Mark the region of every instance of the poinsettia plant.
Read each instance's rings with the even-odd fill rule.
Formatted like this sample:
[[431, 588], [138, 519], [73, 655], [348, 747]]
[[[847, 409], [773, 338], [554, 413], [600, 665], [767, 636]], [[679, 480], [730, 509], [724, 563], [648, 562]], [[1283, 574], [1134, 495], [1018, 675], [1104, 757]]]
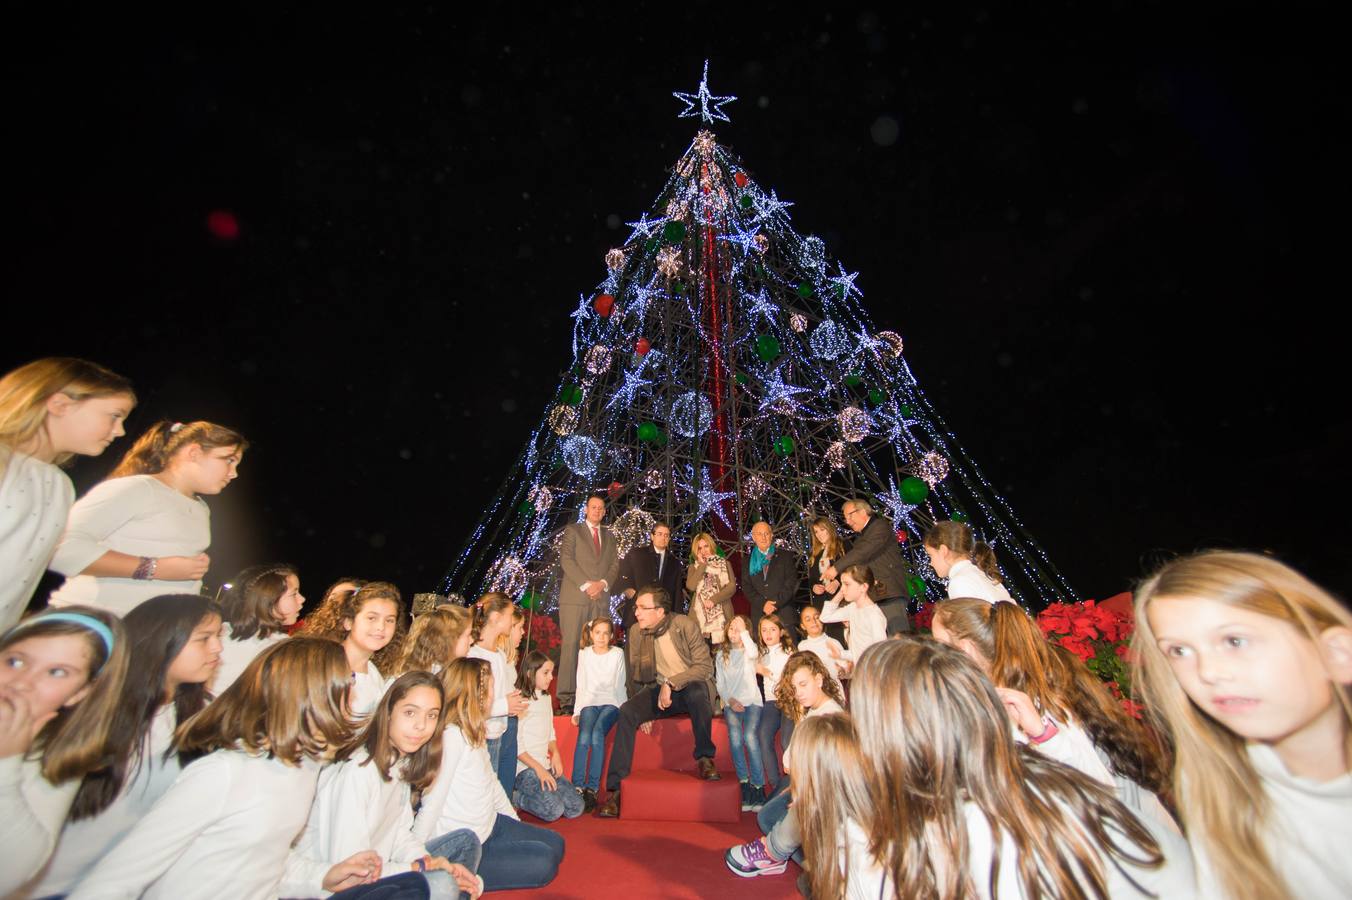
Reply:
[[521, 653], [523, 657], [532, 650], [538, 650], [546, 654], [557, 663], [562, 640], [560, 628], [552, 617], [540, 614], [532, 614], [527, 611], [528, 625]]
[[1101, 605], [1092, 599], [1074, 603], [1052, 603], [1037, 615], [1038, 625], [1048, 640], [1065, 648], [1082, 660], [1088, 669], [1100, 678], [1128, 712], [1140, 719], [1141, 708], [1132, 695], [1130, 680], [1131, 652], [1128, 645], [1135, 626], [1131, 616]]

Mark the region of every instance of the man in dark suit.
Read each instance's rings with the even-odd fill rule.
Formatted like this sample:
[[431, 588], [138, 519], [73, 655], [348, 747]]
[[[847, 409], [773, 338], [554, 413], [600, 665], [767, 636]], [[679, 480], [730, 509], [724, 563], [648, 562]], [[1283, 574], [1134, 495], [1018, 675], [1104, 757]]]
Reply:
[[676, 602], [681, 595], [680, 587], [683, 579], [682, 567], [674, 552], [670, 548], [671, 529], [665, 522], [658, 522], [651, 532], [651, 544], [632, 549], [620, 562], [617, 588], [626, 598], [622, 608], [622, 624], [627, 634], [635, 621], [634, 603], [637, 590], [645, 585], [658, 584], [665, 589], [675, 605], [673, 612], [680, 613], [683, 605]]
[[909, 571], [899, 548], [892, 522], [881, 516], [874, 516], [870, 504], [860, 499], [851, 499], [843, 504], [842, 511], [846, 524], [858, 534], [851, 549], [821, 574], [828, 579], [837, 579], [842, 572], [854, 565], [868, 565], [879, 585], [877, 595], [873, 597], [887, 618], [889, 635], [911, 631], [907, 607], [907, 585]]
[[752, 529], [753, 548], [746, 555], [743, 571], [742, 590], [749, 604], [754, 636], [758, 635], [760, 619], [766, 614], [777, 613], [789, 632], [796, 633], [798, 622], [797, 594], [801, 578], [797, 556], [789, 551], [776, 547], [772, 528], [766, 521], [756, 522]]
[[609, 599], [618, 574], [618, 559], [616, 542], [610, 530], [601, 524], [605, 514], [605, 500], [599, 493], [588, 497], [584, 522], [566, 525], [561, 539], [559, 557], [561, 580], [559, 595], [559, 621], [562, 641], [558, 671], [557, 695], [561, 709], [570, 711], [574, 699], [578, 651], [584, 624], [593, 618], [609, 614]]

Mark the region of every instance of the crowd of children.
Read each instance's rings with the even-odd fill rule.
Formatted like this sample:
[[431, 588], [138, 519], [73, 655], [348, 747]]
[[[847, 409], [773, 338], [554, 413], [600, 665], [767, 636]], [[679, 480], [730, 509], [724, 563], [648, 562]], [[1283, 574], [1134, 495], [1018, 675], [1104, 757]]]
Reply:
[[[250, 567], [213, 601], [199, 594], [211, 536], [206, 496], [228, 487], [248, 446], [242, 434], [210, 422], [157, 422], [134, 443], [112, 475], [78, 501], [59, 465], [75, 454], [98, 455], [121, 434], [136, 397], [127, 380], [81, 359], [37, 361], [0, 378], [0, 898], [456, 898], [549, 884], [564, 858], [564, 838], [543, 824], [595, 809], [610, 733], [628, 696], [626, 662], [608, 618], [586, 623], [577, 660], [573, 768], [565, 773], [550, 690], [557, 664], [538, 650], [519, 656], [525, 617], [510, 597], [490, 592], [470, 609], [448, 602], [412, 618], [392, 583], [340, 578], [305, 615], [300, 573], [287, 564]], [[931, 637], [889, 636], [868, 566], [830, 567], [843, 549], [829, 518], [812, 525], [822, 607], [804, 605], [796, 623], [770, 611], [754, 621], [727, 605], [729, 579], [708, 535], [699, 535], [689, 579], [693, 614], [713, 649], [715, 680], [745, 809], [755, 811], [764, 837], [727, 850], [724, 863], [739, 877], [782, 875], [795, 858], [810, 897], [1110, 897], [1327, 898], [1352, 896], [1352, 865], [1339, 837], [1352, 817], [1352, 615], [1331, 595], [1279, 561], [1246, 553], [1205, 553], [1169, 562], [1137, 589], [1133, 655], [1147, 723], [1131, 718], [1078, 658], [1051, 644], [1003, 586], [992, 555], [962, 523], [940, 522], [925, 536], [925, 550], [950, 593], [935, 609]], [[22, 615], [45, 568], [67, 575], [45, 609]], [[830, 623], [846, 624], [844, 645], [824, 632]]]

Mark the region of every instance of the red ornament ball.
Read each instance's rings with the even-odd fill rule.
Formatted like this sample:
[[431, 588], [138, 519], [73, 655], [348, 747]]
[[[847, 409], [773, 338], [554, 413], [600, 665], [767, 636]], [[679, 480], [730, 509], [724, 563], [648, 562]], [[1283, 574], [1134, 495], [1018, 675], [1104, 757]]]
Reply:
[[906, 543], [909, 537], [907, 532], [903, 529], [899, 529], [896, 533], [896, 536], [899, 543]]
[[651, 342], [645, 337], [639, 337], [635, 343], [635, 353], [640, 356], [646, 355], [651, 350]]
[[606, 294], [600, 294], [594, 301], [593, 305], [596, 312], [603, 317], [609, 317], [614, 309], [615, 299], [612, 295]]
[[748, 176], [743, 172], [735, 172], [734, 179], [737, 186], [742, 188], [746, 187], [749, 182]]
[[614, 499], [620, 495], [624, 490], [624, 486], [621, 482], [613, 481], [608, 485], [608, 494], [611, 499]]
[[227, 210], [213, 210], [206, 217], [206, 228], [212, 236], [223, 241], [232, 241], [238, 238], [240, 233], [239, 223], [235, 215]]

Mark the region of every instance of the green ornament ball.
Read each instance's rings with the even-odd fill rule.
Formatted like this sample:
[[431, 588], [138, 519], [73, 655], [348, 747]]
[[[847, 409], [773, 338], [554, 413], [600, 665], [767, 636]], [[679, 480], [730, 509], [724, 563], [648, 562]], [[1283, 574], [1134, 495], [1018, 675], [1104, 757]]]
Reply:
[[910, 417], [912, 414], [912, 409], [909, 405], [905, 404], [901, 404], [898, 408], [898, 410], [903, 417]]
[[915, 597], [924, 596], [925, 592], [925, 583], [922, 577], [918, 576], [912, 576], [907, 583], [907, 592], [910, 597]]
[[777, 338], [770, 334], [761, 334], [756, 338], [755, 345], [755, 351], [758, 357], [763, 361], [768, 363], [778, 357], [781, 351], [781, 347]]
[[662, 237], [665, 242], [673, 244], [683, 241], [686, 235], [687, 231], [685, 224], [678, 220], [673, 220], [667, 222], [662, 231]]
[[737, 373], [734, 377], [735, 382], [740, 385], [746, 385], [749, 380], [745, 374], [741, 373]]
[[969, 518], [967, 514], [959, 510], [955, 510], [951, 515], [951, 520], [957, 522], [967, 522]]
[[519, 603], [524, 609], [531, 610], [538, 610], [542, 604], [543, 598], [538, 594], [532, 591], [525, 591], [519, 599]]
[[849, 374], [845, 376], [844, 381], [845, 385], [849, 387], [856, 387], [862, 383], [862, 378], [856, 374]]
[[655, 237], [648, 240], [645, 245], [645, 249], [649, 254], [655, 251], [660, 247], [661, 239]]
[[583, 395], [581, 388], [576, 385], [570, 384], [564, 386], [560, 395], [561, 402], [570, 406], [575, 406], [581, 402]]
[[518, 512], [526, 517], [534, 514], [536, 510], [534, 504], [528, 499], [522, 502], [518, 507]]
[[685, 289], [685, 284], [681, 281], [675, 281], [672, 285], [672, 292], [677, 295], [683, 294]]
[[876, 388], [869, 390], [868, 394], [869, 402], [875, 406], [881, 405], [885, 399], [885, 394], [880, 390]]
[[795, 447], [795, 443], [792, 437], [787, 435], [782, 435], [775, 440], [773, 447], [775, 452], [782, 457], [786, 457], [794, 451]]
[[650, 443], [655, 442], [658, 438], [660, 430], [656, 424], [652, 422], [644, 422], [638, 426], [637, 432], [638, 436], [641, 441]]
[[927, 484], [921, 479], [914, 476], [906, 477], [900, 484], [900, 493], [903, 500], [910, 504], [918, 504], [924, 501], [928, 495], [929, 489]]
[[799, 296], [805, 299], [811, 297], [813, 293], [813, 288], [808, 282], [800, 282], [797, 287], [797, 292]]
[[754, 200], [752, 196], [748, 194], [749, 195], [743, 195], [738, 202], [743, 209], [748, 210], [752, 208], [754, 204]]

